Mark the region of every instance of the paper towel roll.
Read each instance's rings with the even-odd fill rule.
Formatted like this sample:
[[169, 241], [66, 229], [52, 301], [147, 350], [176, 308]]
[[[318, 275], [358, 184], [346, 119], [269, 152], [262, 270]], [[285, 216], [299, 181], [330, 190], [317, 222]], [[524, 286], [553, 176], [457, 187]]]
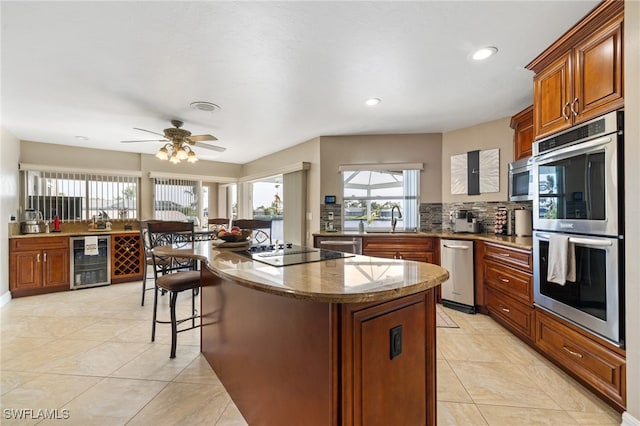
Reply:
[[515, 210], [515, 232], [516, 236], [532, 236], [532, 219], [531, 210], [521, 209], [519, 210]]

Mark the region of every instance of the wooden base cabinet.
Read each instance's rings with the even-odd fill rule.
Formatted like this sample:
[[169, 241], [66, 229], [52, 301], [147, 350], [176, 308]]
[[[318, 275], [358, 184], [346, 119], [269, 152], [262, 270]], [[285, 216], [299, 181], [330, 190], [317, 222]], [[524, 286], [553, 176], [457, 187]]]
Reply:
[[519, 249], [491, 243], [485, 243], [482, 273], [485, 286], [485, 298], [486, 308], [491, 316], [515, 334], [531, 344], [534, 339], [534, 321], [535, 313], [533, 300], [532, 251]]
[[70, 254], [68, 237], [34, 237], [32, 238], [16, 238], [10, 240], [9, 267], [9, 288], [13, 297], [18, 297], [64, 290], [70, 290]]
[[437, 238], [427, 237], [363, 237], [363, 254], [368, 256], [419, 261], [429, 263], [440, 264], [439, 251], [439, 243]]
[[624, 351], [590, 334], [552, 314], [538, 308], [535, 322], [536, 326], [535, 337], [536, 346], [552, 360], [561, 366], [572, 375], [603, 398], [619, 411], [624, 411], [626, 407], [626, 360]]

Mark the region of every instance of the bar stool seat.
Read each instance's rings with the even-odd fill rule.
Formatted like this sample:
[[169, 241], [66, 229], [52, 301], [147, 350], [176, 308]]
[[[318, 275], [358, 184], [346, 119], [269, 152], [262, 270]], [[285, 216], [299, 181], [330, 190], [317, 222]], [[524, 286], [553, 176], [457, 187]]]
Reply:
[[179, 292], [190, 289], [198, 288], [200, 285], [200, 271], [185, 271], [183, 272], [178, 272], [160, 276], [156, 281], [157, 286], [167, 291]]

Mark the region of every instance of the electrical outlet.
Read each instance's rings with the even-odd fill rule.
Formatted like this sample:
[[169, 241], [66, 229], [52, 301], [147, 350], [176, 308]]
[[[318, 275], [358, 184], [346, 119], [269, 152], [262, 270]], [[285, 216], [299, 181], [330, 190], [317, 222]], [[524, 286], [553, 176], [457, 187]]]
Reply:
[[334, 220], [334, 213], [332, 212], [328, 212], [328, 220]]

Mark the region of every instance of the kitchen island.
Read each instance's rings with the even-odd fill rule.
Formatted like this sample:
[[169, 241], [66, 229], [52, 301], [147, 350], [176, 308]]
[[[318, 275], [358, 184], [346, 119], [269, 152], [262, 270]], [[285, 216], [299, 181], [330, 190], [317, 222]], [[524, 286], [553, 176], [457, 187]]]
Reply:
[[202, 261], [201, 320], [201, 350], [249, 424], [254, 425], [304, 424], [309, 425], [412, 424], [436, 424], [436, 334], [434, 289], [448, 278], [448, 272], [437, 265], [418, 262], [358, 256], [280, 267], [266, 265], [242, 254], [216, 247], [213, 242], [201, 242], [191, 249], [173, 250], [167, 247], [159, 249], [168, 254], [196, 257]]

